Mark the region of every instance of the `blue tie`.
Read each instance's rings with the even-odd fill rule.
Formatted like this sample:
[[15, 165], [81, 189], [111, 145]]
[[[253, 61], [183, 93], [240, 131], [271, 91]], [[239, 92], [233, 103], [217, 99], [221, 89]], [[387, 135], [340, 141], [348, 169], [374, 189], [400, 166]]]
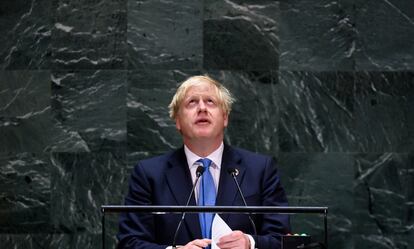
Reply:
[[[202, 163], [205, 170], [201, 179], [199, 190], [199, 195], [198, 206], [214, 206], [216, 197], [216, 191], [213, 178], [209, 170], [209, 168], [212, 162], [210, 159], [204, 158], [197, 161]], [[201, 228], [203, 238], [211, 238], [211, 231], [212, 223], [214, 215], [213, 213], [199, 213], [199, 217]]]

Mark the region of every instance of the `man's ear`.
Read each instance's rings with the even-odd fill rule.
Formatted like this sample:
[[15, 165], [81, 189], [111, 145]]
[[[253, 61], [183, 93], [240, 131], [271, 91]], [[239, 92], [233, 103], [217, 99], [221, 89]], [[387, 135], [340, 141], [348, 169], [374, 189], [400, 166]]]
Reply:
[[227, 127], [228, 125], [228, 121], [229, 115], [230, 114], [224, 113], [224, 127]]
[[175, 118], [176, 128], [180, 134], [182, 134], [180, 121], [179, 120], [178, 118]]
[[175, 119], [176, 129], [180, 131], [181, 129], [181, 125], [179, 119], [176, 117]]

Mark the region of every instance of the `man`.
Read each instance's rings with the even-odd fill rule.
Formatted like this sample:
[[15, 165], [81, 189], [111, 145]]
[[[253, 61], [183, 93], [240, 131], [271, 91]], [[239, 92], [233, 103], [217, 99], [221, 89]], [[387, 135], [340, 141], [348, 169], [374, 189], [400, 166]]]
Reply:
[[[176, 127], [182, 136], [184, 147], [161, 156], [141, 161], [135, 166], [130, 179], [128, 194], [125, 199], [125, 205], [185, 205], [189, 194], [196, 178], [196, 169], [201, 163], [206, 170], [201, 177], [189, 205], [201, 205], [204, 201], [207, 205], [230, 206], [244, 206], [233, 179], [227, 172], [229, 168], [236, 168], [238, 172], [237, 178], [249, 206], [287, 206], [286, 195], [281, 185], [273, 160], [269, 157], [232, 147], [223, 143], [224, 131], [227, 125], [233, 99], [229, 91], [222, 85], [208, 76], [194, 76], [181, 83], [169, 106], [171, 118], [175, 120]], [[257, 215], [253, 218], [258, 229], [256, 235], [246, 214], [226, 214], [220, 215], [233, 231], [222, 237], [217, 244], [221, 249], [280, 248], [280, 235], [288, 233], [290, 229], [288, 215], [272, 214]], [[172, 244], [174, 233], [180, 219], [179, 215], [158, 215], [127, 213], [121, 215], [118, 239], [118, 248], [145, 248], [164, 249]], [[194, 249], [205, 248], [211, 244], [211, 224], [212, 218], [203, 214], [187, 214], [185, 221], [177, 236], [177, 243], [183, 249]]]

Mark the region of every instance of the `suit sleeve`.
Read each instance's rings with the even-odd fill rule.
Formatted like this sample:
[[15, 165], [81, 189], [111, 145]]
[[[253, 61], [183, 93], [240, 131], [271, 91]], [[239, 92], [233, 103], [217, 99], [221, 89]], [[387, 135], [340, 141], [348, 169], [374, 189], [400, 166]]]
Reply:
[[[261, 225], [258, 229], [258, 236], [255, 237], [256, 247], [261, 249], [274, 248], [281, 248], [281, 236], [290, 232], [290, 227], [289, 216], [286, 214], [264, 214], [262, 217], [262, 221]], [[273, 160], [270, 157], [266, 160], [266, 164], [261, 185], [262, 193], [261, 197], [263, 206], [287, 206], [288, 204], [286, 195], [279, 178], [276, 166]]]
[[[155, 243], [155, 233], [154, 216], [150, 214], [136, 213], [121, 213], [119, 220], [119, 232], [117, 236], [119, 242], [117, 248], [118, 249], [139, 249], [143, 248], [148, 249], [165, 249], [168, 245], [159, 245]], [[129, 188], [128, 193], [125, 199], [125, 205], [152, 205], [151, 196], [151, 187], [140, 162], [135, 167], [131, 175], [129, 182]]]

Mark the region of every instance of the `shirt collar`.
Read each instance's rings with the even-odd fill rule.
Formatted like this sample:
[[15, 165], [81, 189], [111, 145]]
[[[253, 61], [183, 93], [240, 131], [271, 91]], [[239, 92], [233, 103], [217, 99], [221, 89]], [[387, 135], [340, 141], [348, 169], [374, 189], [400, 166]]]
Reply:
[[214, 151], [211, 154], [206, 157], [201, 157], [192, 152], [185, 144], [184, 146], [184, 150], [189, 168], [196, 167], [195, 162], [201, 158], [207, 158], [211, 160], [214, 164], [219, 170], [221, 167], [222, 158], [224, 147], [224, 143], [222, 142], [220, 146]]

